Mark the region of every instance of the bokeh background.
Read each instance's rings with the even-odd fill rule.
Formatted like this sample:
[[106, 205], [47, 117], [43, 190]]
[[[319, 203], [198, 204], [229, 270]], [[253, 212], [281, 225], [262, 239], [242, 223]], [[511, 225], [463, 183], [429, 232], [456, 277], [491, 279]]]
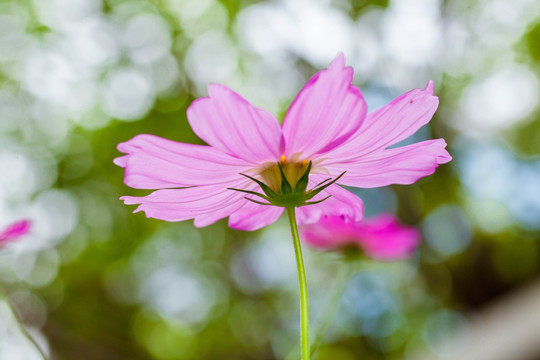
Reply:
[[[355, 84], [361, 87], [371, 110], [414, 88], [422, 88], [433, 78], [441, 103], [433, 121], [414, 136], [414, 141], [444, 136], [455, 160], [413, 185], [354, 190], [365, 201], [367, 217], [388, 210], [423, 231], [423, 243], [412, 259], [395, 263], [360, 262], [346, 265], [339, 256], [305, 249], [314, 333], [332, 297], [334, 287], [345, 289], [335, 302], [336, 312], [316, 355], [315, 360], [384, 359], [540, 359], [540, 292], [536, 290], [540, 279], [540, 3], [536, 0], [280, 0], [273, 1], [175, 0], [1, 0], [0, 5], [0, 227], [24, 217], [33, 220], [32, 234], [0, 252], [0, 278], [11, 302], [34, 337], [54, 360], [297, 359], [299, 320], [297, 282], [293, 250], [285, 220], [253, 233], [228, 230], [225, 221], [197, 230], [190, 222], [170, 223], [145, 218], [117, 200], [122, 194], [145, 195], [122, 184], [123, 170], [113, 165], [117, 144], [143, 132], [185, 142], [201, 143], [189, 127], [184, 112], [193, 99], [205, 95], [209, 82], [225, 83], [257, 106], [266, 108], [281, 118], [297, 92], [314, 72], [327, 66], [340, 50], [355, 70]], [[0, 303], [0, 360], [40, 359], [34, 348], [19, 332], [4, 301]]]

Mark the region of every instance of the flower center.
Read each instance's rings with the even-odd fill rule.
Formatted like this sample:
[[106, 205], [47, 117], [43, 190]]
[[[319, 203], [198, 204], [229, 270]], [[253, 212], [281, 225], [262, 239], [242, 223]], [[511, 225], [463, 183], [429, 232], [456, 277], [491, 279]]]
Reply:
[[294, 188], [299, 180], [304, 174], [308, 168], [309, 162], [308, 160], [296, 161], [288, 161], [283, 154], [280, 159], [279, 164], [275, 162], [268, 162], [263, 165], [260, 170], [260, 175], [262, 178], [264, 183], [276, 192], [279, 192], [281, 188], [282, 178], [279, 167], [280, 163], [285, 176], [290, 185]]
[[[248, 194], [257, 197], [255, 198], [245, 196], [246, 200], [262, 205], [271, 205], [290, 208], [320, 203], [331, 196], [331, 194], [319, 200], [309, 201], [326, 188], [340, 179], [346, 173], [344, 172], [334, 179], [328, 178], [308, 190], [309, 175], [312, 168], [312, 161], [288, 161], [283, 154], [277, 163], [265, 163], [262, 167], [258, 169], [263, 181], [246, 174], [240, 174], [259, 185], [263, 193], [245, 189], [231, 188], [227, 189]], [[257, 199], [258, 197], [266, 201], [266, 202]]]

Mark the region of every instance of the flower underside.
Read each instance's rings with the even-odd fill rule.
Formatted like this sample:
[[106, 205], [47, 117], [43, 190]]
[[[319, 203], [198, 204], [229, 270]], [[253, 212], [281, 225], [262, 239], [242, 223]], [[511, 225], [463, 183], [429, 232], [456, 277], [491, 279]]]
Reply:
[[252, 195], [267, 201], [256, 200], [246, 196], [245, 199], [261, 205], [270, 205], [282, 207], [296, 207], [317, 204], [331, 197], [331, 195], [316, 201], [309, 201], [323, 190], [334, 183], [346, 173], [342, 173], [334, 179], [328, 178], [313, 187], [307, 191], [309, 176], [312, 166], [312, 162], [305, 160], [301, 162], [287, 162], [283, 155], [279, 162], [266, 164], [260, 174], [264, 182], [253, 177], [242, 173], [241, 175], [253, 181], [259, 185], [263, 193], [243, 189], [229, 188], [228, 189]]

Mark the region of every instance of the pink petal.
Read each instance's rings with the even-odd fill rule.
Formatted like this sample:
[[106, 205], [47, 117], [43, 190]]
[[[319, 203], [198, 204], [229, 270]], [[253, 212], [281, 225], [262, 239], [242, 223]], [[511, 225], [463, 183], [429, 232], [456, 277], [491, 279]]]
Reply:
[[188, 120], [194, 132], [208, 144], [229, 154], [255, 164], [261, 164], [266, 161], [277, 161], [283, 152], [283, 144], [281, 130], [278, 122], [273, 115], [266, 111], [254, 107], [247, 101], [233, 91], [222, 85], [212, 84], [208, 89], [210, 97], [195, 100], [187, 110]]
[[285, 209], [281, 207], [260, 205], [247, 201], [244, 206], [230, 215], [229, 220], [229, 226], [235, 229], [247, 231], [254, 231], [271, 224], [278, 220]]
[[133, 188], [150, 189], [166, 188], [224, 183], [239, 179], [239, 174], [251, 166], [244, 161], [232, 157], [212, 147], [176, 142], [151, 135], [143, 134], [136, 136], [127, 142], [118, 145], [118, 150], [127, 154], [114, 160], [115, 164], [125, 168], [125, 184]]
[[168, 189], [158, 190], [145, 197], [137, 197], [125, 196], [120, 198], [128, 205], [135, 204], [140, 204], [134, 212], [143, 211], [147, 217], [170, 221], [181, 221], [193, 219], [195, 227], [201, 227], [209, 225], [219, 220], [228, 216], [243, 206], [247, 201], [244, 197], [243, 193], [227, 189], [227, 187], [243, 188], [253, 190], [257, 186], [250, 183], [246, 180], [242, 180], [234, 183], [214, 185], [206, 185], [182, 189]]
[[419, 243], [421, 238], [420, 232], [416, 228], [403, 226], [392, 214], [383, 214], [373, 218], [358, 222], [352, 221], [345, 216], [324, 216], [317, 223], [300, 226], [302, 240], [312, 246], [324, 250], [340, 250], [347, 245], [355, 245], [362, 249], [369, 256], [381, 260], [395, 260], [410, 257]]
[[[364, 208], [362, 200], [357, 196], [349, 191], [344, 189], [336, 184], [333, 184], [314, 197], [311, 201], [316, 201], [324, 198], [329, 195], [333, 195], [331, 197], [318, 204], [303, 206], [297, 209], [297, 220], [299, 224], [313, 223], [319, 220], [323, 215], [332, 216], [346, 216], [353, 221], [360, 221], [363, 217], [363, 212]], [[310, 187], [316, 185], [327, 178], [315, 173], [310, 176]]]
[[324, 250], [339, 248], [351, 243], [356, 237], [356, 223], [351, 221], [344, 216], [323, 216], [315, 223], [303, 225], [299, 228], [301, 237], [304, 242], [313, 247]]
[[431, 80], [424, 90], [415, 89], [400, 96], [387, 105], [374, 111], [369, 113], [357, 132], [349, 138], [347, 142], [325, 155], [331, 158], [343, 161], [363, 156], [377, 150], [383, 149], [406, 139], [415, 133], [421, 127], [430, 121], [438, 106], [438, 98], [433, 95], [433, 84]]
[[0, 233], [0, 244], [18, 240], [21, 237], [29, 233], [31, 226], [31, 221], [26, 219], [25, 220], [21, 220], [13, 223], [9, 225], [4, 231]]
[[435, 139], [421, 142], [403, 147], [389, 149], [378, 151], [357, 159], [353, 162], [341, 164], [329, 164], [324, 166], [334, 177], [346, 170], [347, 172], [338, 182], [343, 185], [367, 188], [386, 186], [392, 184], [410, 184], [425, 176], [432, 174], [439, 165], [450, 161], [451, 157], [445, 149], [447, 143], [442, 139]]
[[383, 214], [359, 224], [357, 236], [358, 243], [369, 256], [381, 260], [391, 260], [404, 259], [410, 257], [420, 242], [421, 235], [418, 229], [401, 225], [397, 219], [392, 214]]
[[283, 132], [285, 139], [287, 157], [299, 153], [301, 158], [309, 158], [315, 154], [328, 151], [345, 141], [348, 137], [358, 129], [365, 117], [367, 107], [360, 90], [352, 85], [353, 71], [351, 67], [345, 67], [345, 59], [341, 53], [330, 65], [327, 70], [320, 71], [312, 77], [300, 92], [290, 107], [283, 121]]

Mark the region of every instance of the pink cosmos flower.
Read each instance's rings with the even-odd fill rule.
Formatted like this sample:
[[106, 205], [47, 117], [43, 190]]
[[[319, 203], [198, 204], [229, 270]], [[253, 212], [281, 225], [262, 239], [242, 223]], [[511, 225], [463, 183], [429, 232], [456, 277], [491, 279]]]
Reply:
[[302, 240], [313, 247], [324, 250], [338, 250], [352, 245], [360, 248], [366, 255], [379, 260], [396, 260], [410, 257], [420, 241], [421, 235], [418, 229], [401, 225], [397, 219], [392, 214], [382, 214], [373, 218], [358, 222], [351, 221], [347, 218], [342, 216], [324, 216], [316, 223], [300, 226], [300, 232]]
[[[208, 87], [209, 96], [195, 100], [187, 110], [188, 121], [194, 131], [208, 146], [181, 143], [146, 134], [139, 135], [119, 145], [118, 150], [126, 154], [113, 161], [125, 169], [125, 184], [133, 188], [157, 190], [144, 197], [125, 196], [121, 198], [126, 204], [140, 204], [135, 211], [142, 211], [149, 217], [170, 221], [194, 220], [194, 226], [203, 227], [228, 216], [230, 227], [243, 230], [255, 230], [270, 224], [279, 218], [284, 209], [278, 206], [265, 206], [249, 201], [257, 199], [232, 188], [255, 193], [261, 187], [244, 174], [260, 181], [278, 194], [283, 183], [280, 170], [293, 188], [305, 172], [309, 173], [309, 189], [346, 171], [337, 183], [341, 185], [370, 188], [395, 184], [410, 184], [422, 177], [432, 174], [438, 166], [451, 160], [444, 139], [429, 140], [397, 148], [388, 148], [411, 136], [431, 119], [438, 105], [438, 98], [433, 95], [433, 84], [431, 80], [424, 90], [416, 89], [404, 94], [385, 106], [366, 115], [367, 107], [360, 90], [352, 85], [353, 69], [345, 66], [345, 57], [341, 53], [326, 70], [319, 71], [307, 83], [290, 106], [281, 126], [276, 118], [268, 112], [253, 106], [239, 95], [225, 86], [213, 84]], [[360, 198], [335, 183], [315, 195], [313, 202], [332, 196], [321, 203], [297, 208], [298, 223], [316, 222], [322, 215], [344, 215], [356, 222], [363, 218], [363, 204]]]
[[2, 246], [9, 242], [12, 242], [17, 240], [24, 235], [28, 234], [30, 230], [31, 224], [30, 220], [20, 220], [9, 225], [5, 230], [0, 233], [0, 246]]

